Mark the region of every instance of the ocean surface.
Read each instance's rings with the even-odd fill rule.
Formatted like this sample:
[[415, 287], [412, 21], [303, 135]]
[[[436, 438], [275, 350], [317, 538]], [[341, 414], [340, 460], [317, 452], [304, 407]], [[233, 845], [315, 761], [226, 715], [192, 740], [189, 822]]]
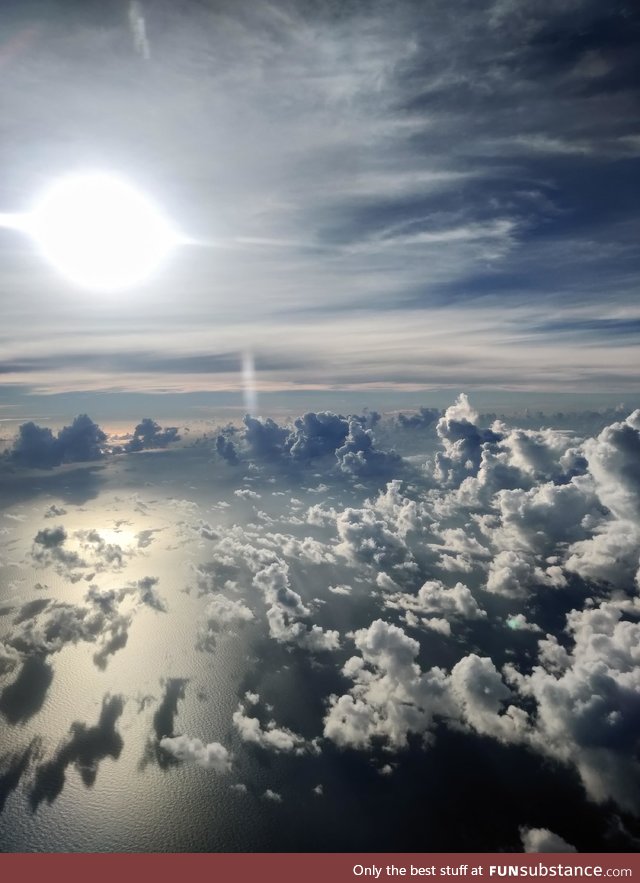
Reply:
[[[96, 664], [103, 634], [90, 641], [59, 630], [59, 647], [53, 651], [24, 651], [19, 664], [0, 675], [0, 850], [5, 851], [481, 851], [521, 849], [519, 826], [549, 827], [583, 850], [627, 850], [633, 842], [612, 808], [587, 801], [574, 771], [528, 750], [444, 726], [437, 727], [428, 746], [414, 736], [405, 750], [389, 751], [382, 743], [367, 751], [343, 750], [321, 736], [329, 698], [348, 689], [341, 667], [354, 651], [344, 639], [338, 652], [312, 653], [273, 641], [266, 626], [263, 602], [249, 580], [220, 578], [215, 590], [246, 602], [256, 614], [250, 623], [216, 633], [213, 650], [203, 649], [198, 639], [209, 598], [201, 577], [211, 563], [211, 544], [204, 534], [250, 523], [255, 536], [268, 523], [255, 515], [267, 508], [271, 534], [286, 530], [275, 521], [287, 515], [286, 535], [306, 536], [309, 525], [291, 523], [291, 503], [345, 506], [369, 491], [362, 488], [322, 488], [326, 475], [315, 473], [313, 488], [285, 486], [274, 495], [274, 484], [258, 474], [249, 485], [262, 497], [258, 503], [234, 495], [238, 477], [213, 466], [210, 449], [196, 447], [117, 458], [92, 466], [71, 466], [45, 472], [3, 474], [0, 525], [0, 641], [13, 640], [22, 627], [37, 629], [56, 604], [84, 610], [90, 585], [104, 593], [129, 588], [117, 610], [128, 622], [126, 641], [115, 642]], [[323, 562], [312, 564], [290, 556], [292, 586], [314, 610], [314, 621], [345, 636], [380, 615], [379, 602], [366, 580]], [[260, 696], [259, 716], [319, 744], [319, 750], [279, 753], [242, 740], [232, 718], [247, 691]], [[232, 756], [232, 771], [223, 773], [179, 760], [159, 746], [161, 737], [181, 734], [225, 746]], [[452, 665], [461, 650], [431, 631], [421, 640], [420, 665]], [[82, 559], [56, 560], [33, 540], [40, 531], [64, 525], [67, 549]], [[470, 649], [492, 642], [490, 627], [467, 627], [462, 638]], [[150, 603], [141, 603], [131, 588], [148, 577], [158, 579]], [[523, 633], [504, 658], [530, 652], [533, 638]], [[350, 580], [351, 594], [345, 597], [327, 590], [338, 581]], [[104, 545], [87, 545], [86, 531], [96, 531]]]

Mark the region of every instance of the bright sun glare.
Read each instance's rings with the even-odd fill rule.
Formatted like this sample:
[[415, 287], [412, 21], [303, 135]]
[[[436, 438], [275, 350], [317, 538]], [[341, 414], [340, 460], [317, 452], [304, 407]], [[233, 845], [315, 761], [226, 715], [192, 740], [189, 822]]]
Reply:
[[111, 291], [128, 288], [145, 281], [158, 270], [180, 239], [173, 227], [158, 208], [146, 197], [121, 178], [104, 173], [85, 173], [62, 178], [54, 184], [24, 221], [25, 230], [33, 237], [44, 257], [66, 278], [77, 285], [94, 290]]

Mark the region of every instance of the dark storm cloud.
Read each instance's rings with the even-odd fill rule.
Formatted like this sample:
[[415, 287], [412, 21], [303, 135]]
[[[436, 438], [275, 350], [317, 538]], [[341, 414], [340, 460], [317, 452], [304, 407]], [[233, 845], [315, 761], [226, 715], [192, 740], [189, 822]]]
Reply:
[[329, 412], [322, 412], [316, 413], [310, 412], [294, 420], [294, 429], [289, 436], [287, 444], [292, 458], [302, 460], [315, 458], [333, 454], [343, 443], [349, 431], [349, 424], [346, 418]]
[[118, 760], [124, 744], [122, 737], [116, 729], [117, 722], [124, 710], [124, 700], [121, 696], [104, 697], [98, 723], [90, 728], [86, 724], [77, 722], [72, 725], [69, 738], [59, 746], [52, 759], [38, 766], [29, 798], [32, 811], [36, 811], [41, 803], [46, 800], [51, 805], [64, 789], [66, 769], [73, 764], [79, 773], [84, 784], [88, 789], [95, 784], [100, 762], [107, 757]]
[[65, 427], [58, 432], [57, 444], [61, 451], [61, 462], [81, 462], [99, 459], [102, 455], [102, 445], [106, 440], [106, 434], [87, 415], [83, 414], [75, 418], [71, 426]]
[[402, 458], [393, 451], [388, 452], [377, 449], [371, 427], [379, 423], [380, 415], [375, 411], [346, 417], [326, 411], [308, 412], [293, 421], [293, 425], [283, 427], [270, 418], [244, 416], [244, 429], [233, 442], [224, 431], [216, 438], [216, 451], [221, 458], [234, 465], [243, 459], [269, 462], [300, 471], [308, 466], [312, 461], [335, 457], [334, 469], [354, 477], [383, 480], [402, 467]]
[[125, 446], [126, 452], [135, 452], [149, 449], [166, 447], [171, 443], [180, 440], [177, 427], [169, 427], [164, 429], [157, 423], [150, 418], [144, 418], [135, 428], [132, 439]]
[[281, 458], [285, 450], [285, 443], [290, 433], [286, 428], [280, 427], [272, 418], [255, 418], [247, 415], [243, 418], [244, 426], [243, 441], [246, 446], [249, 456], [261, 460], [275, 460]]
[[236, 445], [222, 434], [221, 434], [216, 437], [215, 445], [217, 454], [230, 465], [237, 465], [239, 461]]
[[65, 463], [82, 462], [100, 459], [103, 455], [103, 445], [106, 440], [106, 434], [84, 413], [76, 417], [70, 426], [65, 426], [55, 437], [50, 429], [41, 427], [32, 422], [22, 424], [9, 456], [17, 464], [30, 467], [47, 468]]

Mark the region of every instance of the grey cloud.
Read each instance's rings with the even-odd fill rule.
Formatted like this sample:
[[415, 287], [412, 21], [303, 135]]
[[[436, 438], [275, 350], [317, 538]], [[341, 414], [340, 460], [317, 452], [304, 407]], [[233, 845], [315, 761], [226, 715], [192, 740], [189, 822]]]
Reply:
[[66, 529], [62, 526], [58, 526], [54, 528], [46, 528], [38, 532], [33, 542], [40, 545], [45, 549], [51, 549], [63, 545], [67, 538]]
[[170, 443], [180, 440], [177, 427], [169, 427], [164, 429], [157, 423], [150, 418], [144, 418], [135, 428], [132, 439], [125, 446], [126, 452], [135, 452], [150, 449], [167, 447]]
[[243, 440], [247, 448], [250, 457], [268, 460], [277, 460], [283, 455], [285, 443], [289, 433], [287, 429], [281, 427], [270, 418], [255, 418], [247, 414], [244, 418], [244, 428]]
[[357, 418], [351, 418], [349, 422], [349, 431], [342, 446], [336, 449], [335, 453], [340, 469], [344, 472], [359, 478], [389, 479], [400, 470], [403, 462], [402, 458], [394, 451], [387, 452], [378, 450], [374, 446], [374, 439], [371, 430], [365, 429]]
[[399, 426], [405, 429], [425, 429], [433, 425], [435, 421], [439, 419], [442, 413], [439, 409], [433, 408], [421, 407], [418, 413], [412, 414], [408, 416], [402, 413], [398, 414], [397, 421]]
[[221, 458], [231, 465], [237, 465], [239, 461], [236, 445], [222, 434], [221, 434], [216, 437], [216, 451]]
[[294, 420], [294, 428], [287, 441], [291, 457], [297, 460], [307, 460], [332, 454], [342, 446], [349, 431], [349, 423], [344, 417], [328, 412], [310, 412]]
[[17, 650], [9, 645], [0, 642], [0, 676], [7, 674], [13, 671], [21, 661], [21, 657]]
[[55, 436], [49, 428], [42, 428], [31, 422], [22, 424], [9, 456], [17, 464], [29, 467], [48, 468], [66, 463], [91, 461], [102, 458], [106, 434], [84, 413], [76, 417], [71, 425], [65, 427]]

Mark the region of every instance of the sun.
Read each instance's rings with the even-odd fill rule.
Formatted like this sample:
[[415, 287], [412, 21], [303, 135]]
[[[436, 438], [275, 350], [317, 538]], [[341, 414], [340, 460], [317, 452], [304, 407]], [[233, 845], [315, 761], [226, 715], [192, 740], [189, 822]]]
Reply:
[[81, 287], [98, 291], [115, 291], [133, 287], [147, 280], [157, 272], [182, 239], [157, 206], [124, 179], [108, 173], [91, 172], [70, 175], [55, 182], [32, 211], [23, 220], [22, 227], [31, 235], [45, 259], [66, 279]]

